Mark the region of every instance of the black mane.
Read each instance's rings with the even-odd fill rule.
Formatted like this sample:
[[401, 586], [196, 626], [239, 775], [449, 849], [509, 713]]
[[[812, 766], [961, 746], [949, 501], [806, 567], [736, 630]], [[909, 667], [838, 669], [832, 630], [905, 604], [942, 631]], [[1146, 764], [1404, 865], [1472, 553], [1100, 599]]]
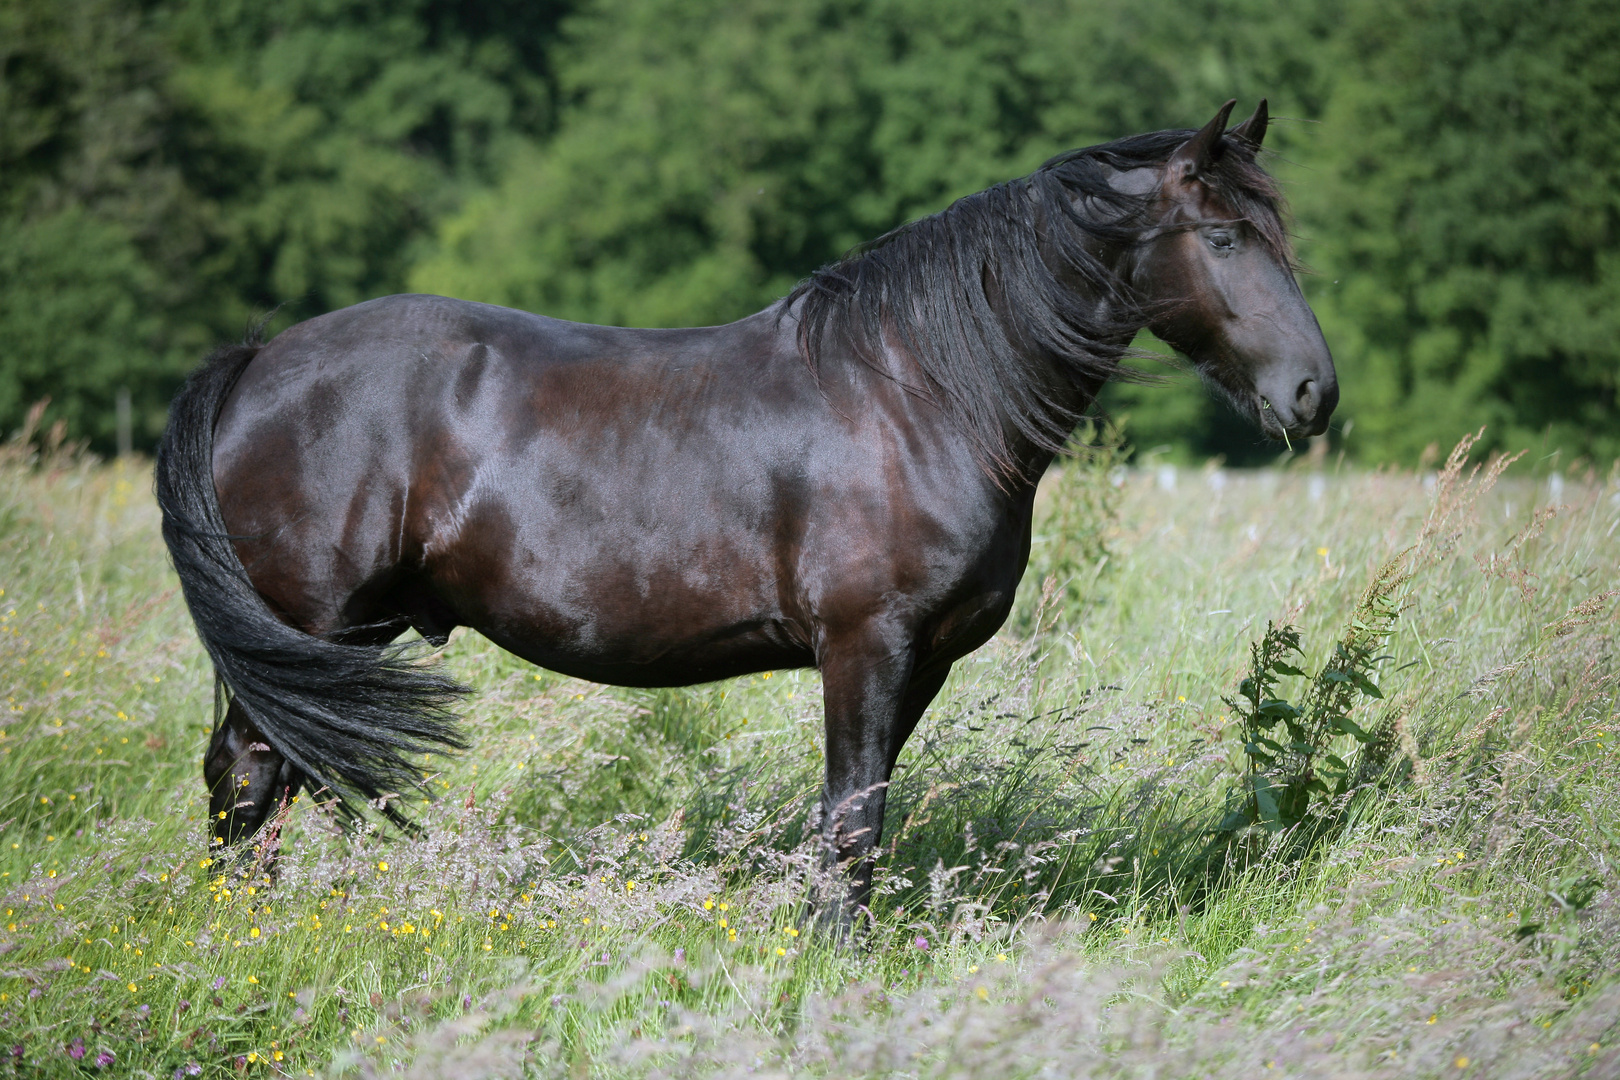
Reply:
[[[784, 311], [799, 303], [798, 347], [815, 371], [830, 340], [838, 340], [877, 371], [887, 371], [885, 348], [896, 348], [913, 360], [922, 384], [907, 386], [936, 402], [972, 439], [987, 471], [1003, 481], [1019, 476], [1007, 425], [1034, 445], [1057, 452], [1080, 419], [1052, 378], [1091, 382], [1132, 375], [1121, 364], [1135, 331], [1149, 321], [1145, 303], [1088, 250], [1097, 243], [1133, 244], [1152, 223], [1144, 215], [1152, 196], [1122, 194], [1107, 182], [1113, 173], [1162, 165], [1195, 131], [1169, 129], [1060, 154], [1029, 175], [960, 199], [943, 211], [895, 229], [812, 274], [789, 294]], [[1255, 160], [1255, 148], [1241, 137], [1227, 135], [1213, 170], [1200, 176], [1287, 263], [1291, 257], [1278, 188]]]

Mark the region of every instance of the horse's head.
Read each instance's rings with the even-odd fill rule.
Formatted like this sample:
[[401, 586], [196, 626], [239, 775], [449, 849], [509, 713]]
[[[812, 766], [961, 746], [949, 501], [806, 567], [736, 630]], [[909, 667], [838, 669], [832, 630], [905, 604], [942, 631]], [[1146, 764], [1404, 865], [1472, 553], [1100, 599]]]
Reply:
[[1287, 237], [1271, 180], [1253, 161], [1269, 120], [1264, 99], [1251, 117], [1227, 133], [1226, 123], [1234, 102], [1228, 101], [1213, 119], [1176, 149], [1161, 169], [1141, 169], [1119, 175], [1117, 187], [1147, 198], [1145, 229], [1133, 263], [1132, 285], [1147, 304], [1152, 332], [1194, 361], [1202, 377], [1273, 438], [1312, 436], [1324, 433], [1339, 396], [1332, 357], [1315, 318], [1294, 278]]

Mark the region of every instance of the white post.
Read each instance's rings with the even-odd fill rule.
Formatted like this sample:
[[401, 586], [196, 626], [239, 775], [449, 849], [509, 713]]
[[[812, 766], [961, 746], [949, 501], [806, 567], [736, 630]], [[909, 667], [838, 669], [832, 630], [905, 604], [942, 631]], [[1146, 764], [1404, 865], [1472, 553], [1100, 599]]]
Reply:
[[116, 421], [116, 437], [117, 453], [120, 458], [127, 458], [132, 452], [132, 416], [130, 391], [127, 387], [119, 387], [115, 399]]

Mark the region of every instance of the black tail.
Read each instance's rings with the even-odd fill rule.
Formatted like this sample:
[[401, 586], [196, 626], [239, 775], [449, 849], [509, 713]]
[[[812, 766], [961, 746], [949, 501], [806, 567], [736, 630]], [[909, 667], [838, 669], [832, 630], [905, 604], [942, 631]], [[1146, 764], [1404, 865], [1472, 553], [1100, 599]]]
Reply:
[[[226, 530], [213, 481], [213, 432], [227, 395], [260, 347], [252, 343], [219, 349], [192, 375], [174, 401], [156, 459], [155, 489], [163, 520], [163, 534], [200, 637], [215, 666], [217, 685], [215, 726], [220, 725], [222, 700], [230, 698], [243, 709], [269, 743], [312, 781], [313, 789], [328, 788], [351, 819], [360, 812], [355, 802], [421, 788], [421, 772], [409, 756], [443, 748], [465, 748], [451, 707], [467, 689], [421, 663], [417, 650], [407, 645], [355, 645], [312, 636], [283, 623], [255, 590]], [[383, 812], [399, 825], [407, 822], [390, 801]]]

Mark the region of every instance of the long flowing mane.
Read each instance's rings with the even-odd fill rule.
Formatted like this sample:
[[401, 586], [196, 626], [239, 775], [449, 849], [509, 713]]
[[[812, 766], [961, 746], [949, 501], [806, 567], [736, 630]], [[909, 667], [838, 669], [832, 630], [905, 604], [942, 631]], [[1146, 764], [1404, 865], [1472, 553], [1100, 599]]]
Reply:
[[[883, 355], [896, 349], [913, 363], [921, 382], [904, 385], [936, 402], [972, 440], [986, 470], [1002, 480], [1019, 475], [1007, 425], [1031, 443], [1055, 452], [1063, 447], [1079, 418], [1057, 380], [1095, 382], [1132, 375], [1121, 365], [1133, 334], [1149, 320], [1145, 303], [1092, 252], [1103, 245], [1134, 245], [1155, 223], [1145, 217], [1153, 196], [1119, 192], [1108, 181], [1116, 173], [1162, 165], [1195, 131], [1169, 129], [1060, 154], [1029, 175], [963, 198], [939, 213], [899, 227], [812, 274], [788, 296], [784, 311], [799, 303], [798, 347], [816, 372], [830, 343], [839, 342], [876, 371], [890, 371]], [[1279, 191], [1244, 138], [1227, 134], [1213, 170], [1200, 176], [1286, 263], [1292, 260]]]

